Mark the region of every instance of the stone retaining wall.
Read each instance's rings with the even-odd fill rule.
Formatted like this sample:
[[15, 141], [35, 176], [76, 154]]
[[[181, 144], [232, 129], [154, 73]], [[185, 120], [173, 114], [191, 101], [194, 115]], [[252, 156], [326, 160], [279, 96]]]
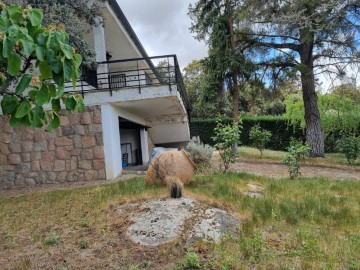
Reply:
[[86, 107], [85, 112], [81, 113], [68, 112], [64, 110], [60, 112], [61, 126], [56, 130], [52, 132], [46, 132], [40, 129], [33, 129], [24, 127], [10, 128], [8, 117], [0, 115], [0, 187], [35, 185], [44, 183], [71, 182], [82, 181], [105, 180], [105, 166], [102, 129], [101, 111], [99, 106]]

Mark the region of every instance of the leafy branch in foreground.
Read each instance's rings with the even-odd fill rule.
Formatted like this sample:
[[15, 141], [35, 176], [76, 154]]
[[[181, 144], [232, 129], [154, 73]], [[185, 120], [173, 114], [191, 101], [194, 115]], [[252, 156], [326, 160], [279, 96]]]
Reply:
[[[41, 25], [43, 17], [42, 11], [28, 6], [24, 7], [16, 5], [7, 6], [0, 2], [0, 82], [1, 107], [3, 114], [10, 116], [10, 126], [15, 127], [21, 125], [36, 128], [46, 127], [47, 132], [60, 126], [60, 120], [58, 114], [61, 108], [61, 100], [67, 110], [83, 111], [84, 105], [81, 95], [71, 95], [64, 92], [66, 82], [71, 81], [75, 89], [77, 79], [81, 76], [80, 67], [83, 58], [69, 44], [69, 37], [62, 25], [52, 25], [46, 28]], [[52, 110], [45, 110], [46, 106], [50, 106]]]

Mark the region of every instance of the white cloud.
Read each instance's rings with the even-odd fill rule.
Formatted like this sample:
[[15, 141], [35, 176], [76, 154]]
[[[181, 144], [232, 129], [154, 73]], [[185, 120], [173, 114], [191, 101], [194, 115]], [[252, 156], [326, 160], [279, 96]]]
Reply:
[[177, 54], [179, 63], [182, 68], [188, 65], [194, 59], [200, 59], [207, 56], [207, 48], [205, 44], [194, 39], [192, 34], [189, 29], [191, 25], [191, 18], [187, 15], [189, 3], [195, 3], [195, 0], [146, 0], [116, 0], [119, 4], [149, 56], [153, 56], [171, 54]]

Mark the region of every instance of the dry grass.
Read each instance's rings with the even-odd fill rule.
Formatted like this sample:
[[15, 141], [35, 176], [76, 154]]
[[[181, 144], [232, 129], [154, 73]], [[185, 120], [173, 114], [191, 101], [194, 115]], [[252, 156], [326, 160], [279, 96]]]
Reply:
[[[190, 185], [185, 188], [185, 196], [190, 196], [211, 205], [233, 211], [241, 220], [240, 234], [234, 237], [228, 237], [219, 245], [202, 242], [187, 245], [177, 242], [154, 248], [142, 247], [128, 240], [124, 232], [130, 221], [116, 215], [116, 206], [120, 204], [165, 196], [167, 192], [166, 187], [146, 185], [141, 177], [124, 182], [96, 187], [81, 188], [72, 190], [37, 193], [16, 197], [0, 197], [0, 264], [2, 269], [174, 269], [189, 269], [190, 264], [200, 262], [200, 269], [360, 269], [360, 182], [330, 180], [322, 178], [302, 178], [291, 181], [252, 176], [247, 174], [220, 173], [208, 175], [198, 175]], [[261, 185], [263, 198], [252, 198], [243, 193], [254, 189], [247, 184]]]

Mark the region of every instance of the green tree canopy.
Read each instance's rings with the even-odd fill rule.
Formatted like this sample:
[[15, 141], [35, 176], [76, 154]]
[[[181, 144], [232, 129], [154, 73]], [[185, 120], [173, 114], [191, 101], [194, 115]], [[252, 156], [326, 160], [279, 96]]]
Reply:
[[[321, 118], [321, 126], [324, 133], [324, 137], [328, 136], [333, 131], [353, 132], [358, 129], [360, 122], [360, 104], [347, 97], [341, 96], [335, 93], [329, 93], [331, 94], [319, 95], [318, 101]], [[304, 103], [300, 94], [295, 94], [287, 97], [286, 102], [286, 115], [292, 124], [300, 124], [302, 128], [306, 129], [306, 123], [304, 117]]]
[[64, 25], [65, 30], [69, 35], [70, 44], [83, 56], [85, 65], [94, 65], [95, 61], [95, 52], [91, 49], [85, 40], [85, 35], [88, 31], [90, 26], [99, 23], [95, 19], [96, 17], [101, 15], [99, 3], [104, 1], [100, 0], [96, 1], [80, 0], [3, 0], [7, 4], [30, 5], [43, 11], [44, 15], [43, 21], [43, 25], [47, 27], [53, 24], [58, 25]]
[[[59, 26], [52, 25], [46, 28], [42, 26], [43, 12], [30, 6], [23, 7], [18, 5], [7, 6], [0, 2], [0, 70], [0, 86], [1, 106], [3, 114], [10, 116], [10, 124], [14, 127], [21, 125], [38, 128], [45, 126], [50, 130], [57, 128], [60, 123], [58, 113], [61, 108], [61, 100], [67, 110], [82, 110], [84, 105], [80, 95], [69, 95], [64, 92], [65, 82], [72, 81], [74, 88], [80, 75], [80, 67], [82, 58], [69, 43], [69, 35]], [[49, 104], [51, 104], [51, 111], [44, 108]]]
[[328, 72], [333, 74], [344, 75], [347, 67], [351, 66], [352, 70], [358, 67], [360, 53], [359, 34], [360, 27], [358, 23], [360, 18], [360, 7], [359, 0], [252, 0], [236, 1], [237, 22], [235, 31], [236, 35], [237, 47], [241, 47], [247, 50], [260, 49], [259, 53], [254, 58], [259, 65], [294, 69], [300, 74], [304, 104], [304, 111], [307, 141], [311, 147], [310, 156], [324, 156], [324, 138], [322, 134], [320, 119], [320, 113], [317, 102], [317, 95], [315, 90], [316, 76], [320, 73]]
[[[193, 21], [191, 31], [195, 33], [197, 39], [206, 41], [209, 46], [209, 56], [207, 59], [207, 67], [211, 70], [211, 74], [219, 92], [224, 82], [231, 93], [232, 99], [233, 119], [237, 123], [239, 112], [239, 88], [242, 88], [244, 81], [251, 73], [252, 66], [243, 53], [243, 49], [236, 45], [236, 29], [233, 28], [237, 23], [236, 13], [237, 9], [237, 1], [231, 0], [200, 0], [189, 8], [189, 14]], [[220, 91], [217, 96], [220, 97]]]

